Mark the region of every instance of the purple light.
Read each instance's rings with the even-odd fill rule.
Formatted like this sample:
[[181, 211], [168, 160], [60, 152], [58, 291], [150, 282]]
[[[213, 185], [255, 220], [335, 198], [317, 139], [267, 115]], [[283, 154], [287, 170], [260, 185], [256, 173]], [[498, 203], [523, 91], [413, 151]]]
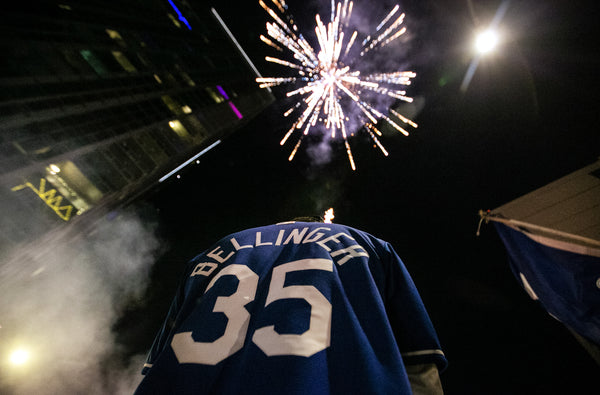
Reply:
[[243, 116], [231, 101], [227, 103], [229, 104], [229, 105], [238, 118], [241, 119], [243, 118]]
[[218, 90], [221, 94], [226, 100], [229, 100], [229, 98], [225, 91], [224, 90], [221, 86], [218, 85], [216, 86]]

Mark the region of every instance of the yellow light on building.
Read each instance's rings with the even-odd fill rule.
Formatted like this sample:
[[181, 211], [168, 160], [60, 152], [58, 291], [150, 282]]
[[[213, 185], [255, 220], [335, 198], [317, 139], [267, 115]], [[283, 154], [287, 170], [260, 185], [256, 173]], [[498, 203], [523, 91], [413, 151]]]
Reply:
[[170, 128], [180, 137], [183, 139], [190, 139], [190, 136], [187, 130], [182, 123], [178, 120], [170, 120], [169, 123]]
[[119, 51], [112, 51], [111, 53], [124, 70], [130, 73], [134, 73], [138, 71], [135, 67], [123, 53]]
[[186, 105], [182, 107], [181, 106], [182, 111], [186, 114], [188, 114], [192, 113], [192, 109], [188, 106]]

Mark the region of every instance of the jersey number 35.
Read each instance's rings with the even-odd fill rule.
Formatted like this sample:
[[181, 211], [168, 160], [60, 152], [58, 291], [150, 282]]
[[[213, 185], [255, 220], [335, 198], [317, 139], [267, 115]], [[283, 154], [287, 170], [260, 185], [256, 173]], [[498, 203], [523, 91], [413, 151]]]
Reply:
[[[332, 272], [333, 261], [326, 259], [304, 259], [283, 264], [274, 268], [265, 305], [284, 299], [304, 299], [310, 304], [311, 310], [308, 330], [301, 334], [280, 334], [275, 331], [274, 325], [261, 327], [255, 330], [251, 340], [268, 356], [291, 355], [308, 357], [329, 347], [332, 306], [325, 296], [313, 285], [298, 285], [284, 286], [286, 273], [307, 270], [321, 270]], [[211, 342], [199, 342], [194, 340], [191, 332], [181, 332], [174, 335], [171, 344], [179, 363], [216, 365], [242, 348], [247, 334], [250, 316], [244, 306], [254, 300], [259, 278], [248, 266], [233, 264], [226, 267], [215, 276], [206, 288], [205, 294], [221, 276], [234, 275], [239, 281], [236, 291], [231, 295], [217, 297], [212, 311], [224, 313], [228, 320], [223, 335]]]

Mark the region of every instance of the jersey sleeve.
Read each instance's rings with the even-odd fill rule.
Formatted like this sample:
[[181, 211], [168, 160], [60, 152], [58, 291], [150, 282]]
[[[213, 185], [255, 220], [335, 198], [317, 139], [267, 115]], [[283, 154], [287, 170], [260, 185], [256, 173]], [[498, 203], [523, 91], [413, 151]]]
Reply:
[[173, 331], [177, 329], [178, 321], [180, 314], [184, 308], [185, 301], [191, 297], [188, 287], [188, 278], [195, 265], [201, 257], [205, 256], [206, 250], [191, 260], [187, 265], [171, 303], [170, 307], [161, 327], [156, 336], [148, 354], [142, 370], [142, 374], [146, 375], [164, 349], [169, 346], [169, 341], [173, 333]]
[[183, 303], [184, 296], [183, 295], [183, 290], [184, 282], [182, 281], [172, 302], [166, 317], [159, 331], [156, 336], [148, 354], [141, 373], [145, 376], [156, 360], [162, 351], [167, 345], [168, 337], [175, 326], [176, 318]]
[[405, 364], [410, 365], [434, 363], [441, 372], [447, 367], [447, 361], [443, 352], [436, 332], [416, 287], [405, 266], [398, 255], [389, 243], [385, 243], [383, 256], [381, 257], [385, 272], [385, 306], [392, 329]]

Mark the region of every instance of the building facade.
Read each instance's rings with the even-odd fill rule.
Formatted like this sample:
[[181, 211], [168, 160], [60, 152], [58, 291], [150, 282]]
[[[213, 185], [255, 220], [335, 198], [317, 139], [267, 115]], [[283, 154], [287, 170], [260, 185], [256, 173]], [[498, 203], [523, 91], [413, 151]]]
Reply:
[[98, 208], [118, 205], [165, 178], [174, 169], [239, 128], [273, 101], [271, 93], [258, 87], [254, 80], [256, 74], [228, 35], [217, 16], [207, 8], [192, 9], [185, 0], [127, 0], [116, 2], [92, 1], [76, 2], [59, 0], [39, 2], [3, 12], [0, 41], [0, 214], [0, 249], [36, 238], [57, 226], [77, 220]]

